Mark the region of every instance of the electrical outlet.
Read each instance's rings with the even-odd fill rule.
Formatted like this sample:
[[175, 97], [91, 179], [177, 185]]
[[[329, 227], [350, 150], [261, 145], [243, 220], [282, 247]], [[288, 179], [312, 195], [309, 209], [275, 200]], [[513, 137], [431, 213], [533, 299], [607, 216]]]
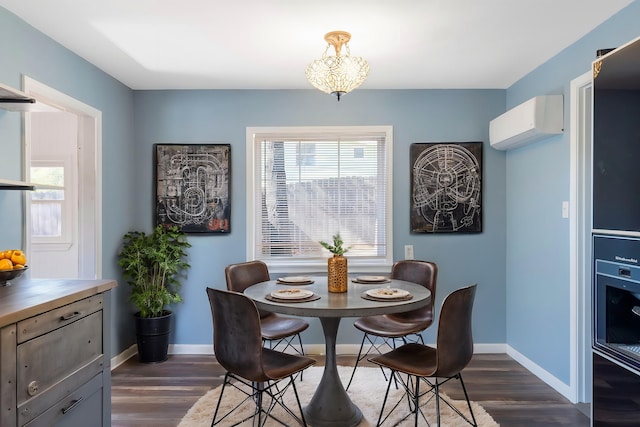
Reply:
[[413, 245], [405, 245], [404, 248], [405, 254], [405, 258], [406, 260], [410, 260], [414, 259], [414, 249]]

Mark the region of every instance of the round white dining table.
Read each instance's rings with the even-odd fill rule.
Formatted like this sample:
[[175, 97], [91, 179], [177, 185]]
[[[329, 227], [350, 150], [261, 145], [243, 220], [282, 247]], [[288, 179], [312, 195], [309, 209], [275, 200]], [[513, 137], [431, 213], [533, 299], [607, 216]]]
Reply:
[[[385, 283], [377, 283], [365, 284], [355, 283], [350, 279], [347, 292], [341, 293], [328, 292], [326, 276], [312, 276], [313, 283], [305, 285], [295, 284], [283, 284], [275, 280], [259, 283], [246, 289], [244, 293], [254, 300], [258, 308], [277, 313], [290, 315], [319, 318], [323, 329], [326, 351], [325, 365], [322, 377], [311, 400], [303, 409], [306, 422], [314, 427], [352, 427], [358, 425], [362, 417], [360, 409], [351, 401], [338, 375], [336, 359], [336, 339], [340, 320], [344, 317], [357, 317], [404, 312], [416, 309], [427, 305], [432, 297], [430, 291], [421, 285], [399, 280], [391, 280]], [[283, 289], [295, 288], [309, 290], [320, 298], [305, 302], [272, 300], [270, 296], [272, 292]], [[410, 292], [411, 299], [399, 300], [390, 299], [384, 300], [373, 300], [362, 298], [365, 291], [388, 286]]]

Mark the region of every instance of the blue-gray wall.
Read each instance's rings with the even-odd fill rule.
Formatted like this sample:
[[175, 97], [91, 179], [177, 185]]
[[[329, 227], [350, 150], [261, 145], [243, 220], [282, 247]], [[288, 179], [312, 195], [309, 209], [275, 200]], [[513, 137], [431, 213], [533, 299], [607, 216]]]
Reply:
[[508, 152], [506, 158], [507, 238], [506, 306], [507, 344], [563, 382], [569, 385], [570, 371], [570, 258], [569, 220], [561, 218], [561, 203], [569, 200], [570, 146], [569, 112], [570, 96], [570, 81], [590, 71], [598, 49], [616, 47], [640, 36], [640, 2], [636, 1], [574, 44], [507, 89], [507, 109], [534, 96], [554, 93], [564, 95], [564, 134]]
[[[132, 187], [137, 160], [132, 156], [134, 145], [133, 92], [127, 87], [34, 29], [23, 21], [4, 9], [0, 9], [0, 83], [22, 90], [22, 76], [26, 75], [97, 109], [102, 111], [103, 179], [103, 277], [116, 279], [120, 273], [114, 260], [121, 236], [125, 231], [136, 226], [136, 215], [140, 208], [137, 204], [137, 196]], [[0, 178], [18, 180], [22, 179], [22, 133], [21, 114], [0, 109]], [[22, 248], [23, 224], [22, 202], [23, 191], [0, 191], [0, 248]], [[122, 287], [114, 292], [114, 312], [112, 318], [114, 343], [112, 349], [120, 351], [131, 344], [132, 334], [126, 288]]]
[[[394, 253], [402, 258], [404, 244], [414, 244], [416, 258], [435, 260], [440, 267], [438, 304], [451, 289], [473, 282], [480, 284], [473, 321], [476, 344], [506, 343], [563, 382], [569, 383], [569, 222], [560, 217], [561, 202], [569, 197], [569, 154], [568, 101], [570, 80], [588, 71], [596, 49], [617, 46], [639, 36], [640, 3], [635, 2], [607, 22], [506, 90], [356, 90], [338, 103], [331, 97], [314, 90], [278, 91], [133, 91], [59, 45], [0, 7], [0, 82], [20, 89], [23, 73], [103, 111], [103, 277], [121, 279], [115, 258], [122, 234], [131, 229], [151, 230], [152, 222], [153, 194], [152, 147], [154, 143], [224, 142], [232, 144], [232, 234], [224, 236], [190, 236], [192, 269], [183, 289], [185, 303], [175, 306], [177, 317], [173, 339], [176, 344], [207, 344], [211, 342], [210, 314], [203, 290], [207, 286], [224, 287], [223, 266], [245, 259], [245, 126], [394, 125]], [[483, 202], [484, 232], [472, 235], [413, 235], [409, 233], [409, 145], [417, 141], [484, 141]], [[504, 154], [488, 147], [488, 121], [532, 96], [559, 92], [565, 95], [565, 133]], [[20, 114], [0, 110], [0, 178], [20, 179], [22, 175]], [[13, 226], [0, 226], [0, 247], [22, 247], [22, 231], [15, 224], [23, 224], [22, 192], [0, 191], [0, 217]], [[114, 355], [129, 347], [134, 341], [126, 284], [121, 283], [116, 292], [113, 317]], [[339, 343], [357, 343], [359, 338], [346, 321], [340, 329]], [[316, 320], [305, 339], [309, 343], [323, 342]], [[433, 342], [433, 330], [424, 338]]]
[[[210, 313], [204, 290], [206, 286], [225, 287], [224, 268], [227, 264], [245, 260], [246, 246], [246, 166], [246, 126], [393, 125], [394, 148], [393, 185], [394, 251], [396, 258], [403, 257], [405, 244], [414, 244], [416, 258], [432, 260], [439, 264], [437, 303], [448, 293], [458, 287], [473, 283], [479, 284], [475, 315], [476, 341], [483, 343], [505, 343], [505, 186], [504, 154], [488, 147], [488, 121], [504, 111], [505, 93], [501, 90], [398, 90], [390, 91], [357, 90], [340, 101], [315, 90], [266, 91], [139, 91], [135, 92], [136, 141], [138, 206], [143, 213], [147, 230], [152, 227], [153, 185], [153, 143], [185, 143], [222, 142], [231, 144], [232, 168], [232, 232], [228, 235], [190, 236], [192, 269], [183, 287], [185, 303], [176, 307], [175, 344], [202, 344], [211, 342], [211, 326], [206, 322]], [[484, 141], [484, 158], [483, 233], [468, 235], [410, 235], [409, 230], [409, 147], [412, 142]], [[343, 321], [339, 343], [359, 343], [362, 335]], [[305, 343], [323, 343], [319, 322], [316, 318], [310, 333], [305, 334]], [[427, 338], [433, 342], [433, 329]]]

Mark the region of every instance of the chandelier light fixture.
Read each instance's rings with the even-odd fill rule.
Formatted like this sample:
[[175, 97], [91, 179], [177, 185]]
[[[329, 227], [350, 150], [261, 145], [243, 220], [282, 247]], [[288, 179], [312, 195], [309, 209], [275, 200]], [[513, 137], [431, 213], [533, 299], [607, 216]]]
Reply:
[[[306, 69], [306, 78], [312, 85], [323, 92], [336, 95], [339, 102], [341, 96], [352, 91], [363, 83], [367, 77], [369, 72], [369, 64], [364, 58], [351, 56], [348, 43], [352, 35], [345, 31], [333, 31], [325, 34], [324, 38], [328, 44], [323, 54], [321, 59], [316, 60], [309, 64]], [[335, 56], [326, 54], [332, 45], [335, 50]], [[341, 52], [344, 45], [346, 53], [344, 56]]]

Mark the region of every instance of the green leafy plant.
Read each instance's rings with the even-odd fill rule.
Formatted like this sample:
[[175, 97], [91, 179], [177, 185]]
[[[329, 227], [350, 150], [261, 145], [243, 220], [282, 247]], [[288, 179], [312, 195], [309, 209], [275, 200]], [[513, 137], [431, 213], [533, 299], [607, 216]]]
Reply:
[[318, 242], [325, 248], [335, 255], [342, 255], [347, 252], [348, 252], [349, 248], [344, 248], [343, 245], [344, 243], [339, 233], [333, 236], [333, 245], [323, 241]]
[[131, 287], [130, 299], [139, 311], [139, 315], [144, 318], [157, 317], [164, 314], [167, 305], [183, 301], [178, 292], [181, 286], [180, 278], [186, 275], [190, 265], [185, 259], [187, 255], [186, 248], [192, 247], [186, 238], [185, 234], [176, 226], [168, 226], [158, 225], [151, 234], [135, 231], [126, 233], [123, 238], [123, 246], [119, 254], [119, 264], [122, 269], [124, 277]]

